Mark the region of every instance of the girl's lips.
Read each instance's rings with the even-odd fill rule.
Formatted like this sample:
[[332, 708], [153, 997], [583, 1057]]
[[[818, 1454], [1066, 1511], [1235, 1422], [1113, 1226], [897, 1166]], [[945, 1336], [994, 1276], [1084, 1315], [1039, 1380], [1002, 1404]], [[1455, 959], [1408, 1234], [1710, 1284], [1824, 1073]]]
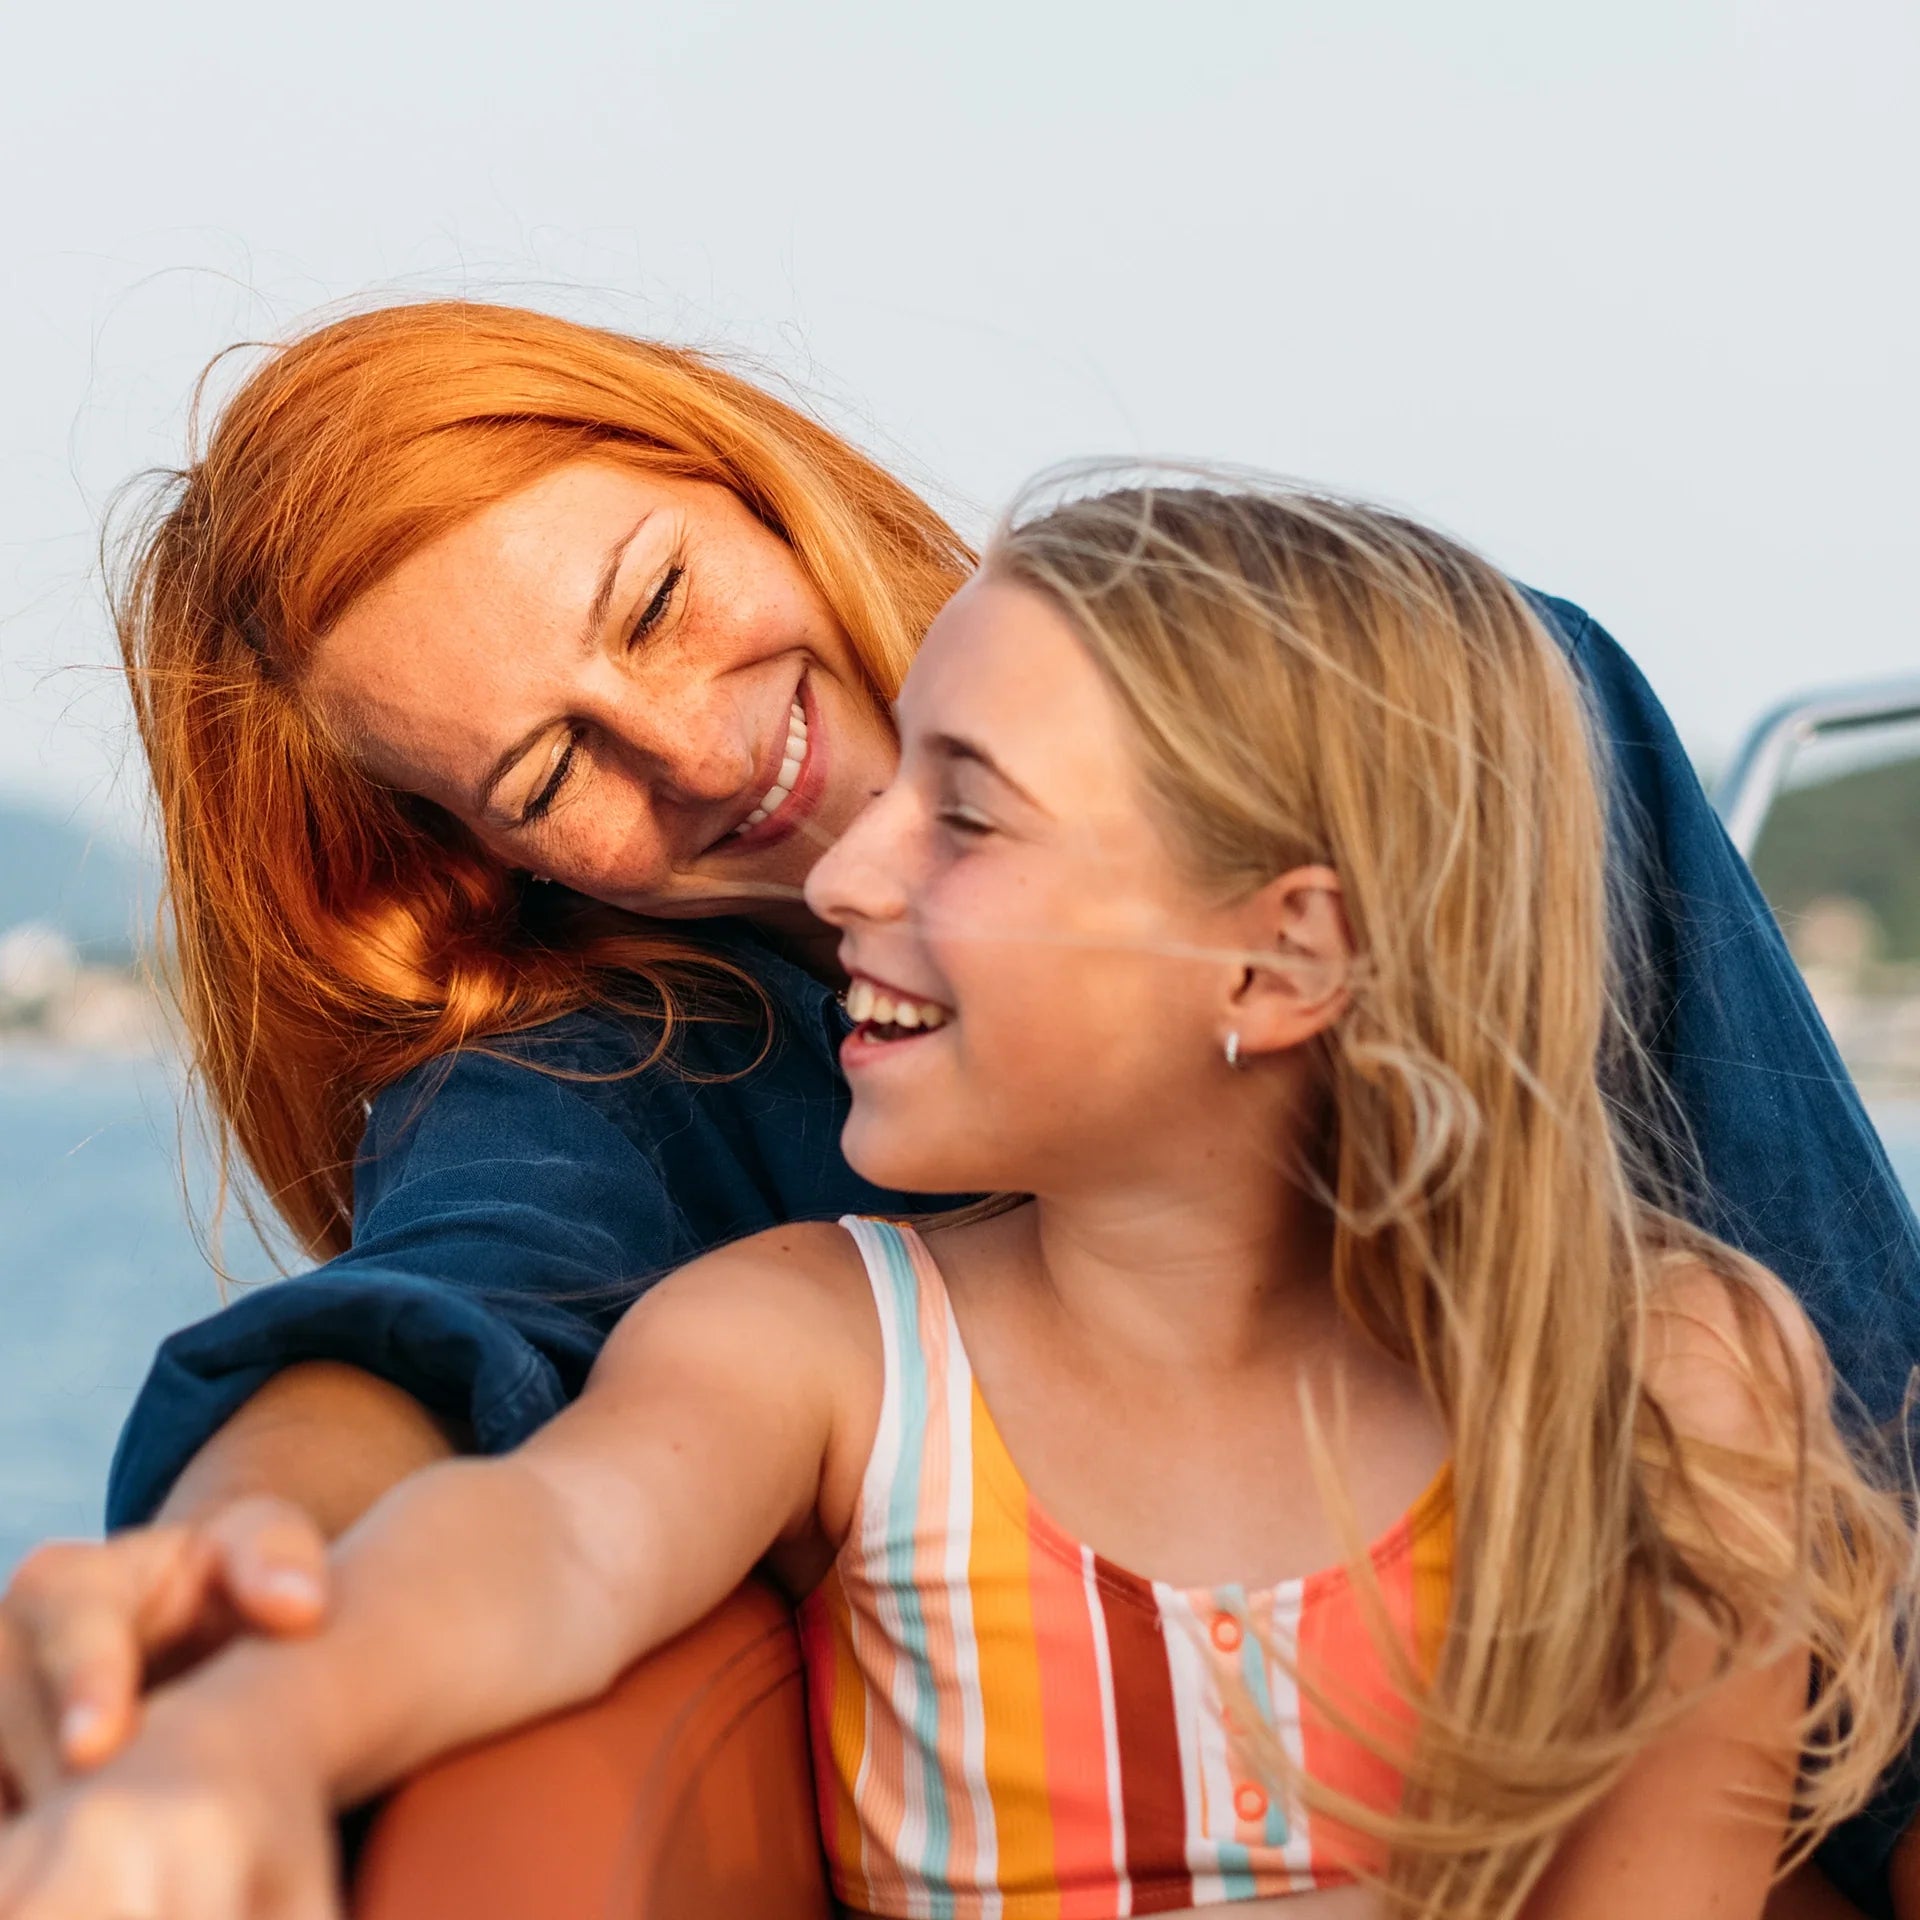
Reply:
[[729, 832], [714, 846], [715, 852], [764, 847], [785, 839], [804, 825], [817, 809], [826, 789], [829, 751], [809, 676], [803, 676], [796, 693], [807, 724], [807, 747], [802, 766], [786, 799], [775, 812], [756, 824]]
[[883, 1041], [870, 1038], [870, 1026], [863, 1025], [855, 1028], [843, 1041], [838, 1052], [843, 1071], [849, 1074], [873, 1069], [884, 1056], [901, 1053], [942, 1037], [947, 1031], [946, 1026], [903, 1033], [902, 1037]]

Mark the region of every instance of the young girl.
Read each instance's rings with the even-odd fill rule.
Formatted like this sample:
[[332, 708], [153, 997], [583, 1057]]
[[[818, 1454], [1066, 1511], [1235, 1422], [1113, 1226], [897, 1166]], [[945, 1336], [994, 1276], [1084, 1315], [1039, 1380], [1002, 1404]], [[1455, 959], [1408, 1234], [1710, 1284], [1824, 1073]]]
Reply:
[[328, 1817], [449, 1747], [594, 1693], [767, 1561], [802, 1603], [824, 1841], [839, 1898], [858, 1913], [1080, 1920], [1231, 1905], [1296, 1916], [1758, 1916], [1778, 1868], [1861, 1802], [1910, 1729], [1911, 1544], [1900, 1502], [1870, 1487], [1836, 1432], [1819, 1344], [1773, 1280], [1637, 1197], [1597, 1084], [1611, 1019], [1600, 812], [1579, 701], [1560, 655], [1499, 573], [1440, 537], [1387, 515], [1300, 494], [1196, 487], [1110, 492], [1012, 521], [931, 632], [900, 698], [901, 771], [811, 874], [808, 903], [844, 935], [854, 1167], [894, 1189], [1030, 1195], [927, 1232], [871, 1220], [776, 1230], [713, 1254], [646, 1294], [613, 1336], [583, 1399], [511, 1457], [435, 1467], [391, 1494], [342, 1546], [332, 1623], [305, 1644], [238, 1646], [158, 1698], [130, 1751], [15, 1824], [0, 1842], [0, 1916], [316, 1915], [333, 1910]]

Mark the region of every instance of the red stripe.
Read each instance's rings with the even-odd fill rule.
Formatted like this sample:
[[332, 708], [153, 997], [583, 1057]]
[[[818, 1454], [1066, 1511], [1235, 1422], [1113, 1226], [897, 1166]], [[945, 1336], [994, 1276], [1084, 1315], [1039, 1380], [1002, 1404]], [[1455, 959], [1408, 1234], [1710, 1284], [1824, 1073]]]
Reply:
[[1172, 1678], [1157, 1606], [1151, 1584], [1096, 1557], [1096, 1569], [1111, 1657], [1127, 1869], [1134, 1886], [1134, 1912], [1170, 1911], [1194, 1904], [1186, 1853], [1187, 1822]]

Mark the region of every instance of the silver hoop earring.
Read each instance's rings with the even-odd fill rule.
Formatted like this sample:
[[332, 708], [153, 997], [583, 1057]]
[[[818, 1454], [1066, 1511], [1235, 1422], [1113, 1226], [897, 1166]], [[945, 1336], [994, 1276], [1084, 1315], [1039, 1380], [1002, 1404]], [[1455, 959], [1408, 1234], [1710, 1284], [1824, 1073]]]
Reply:
[[1237, 1030], [1232, 1030], [1227, 1037], [1224, 1048], [1224, 1055], [1226, 1063], [1230, 1069], [1238, 1069], [1240, 1065], [1240, 1037]]

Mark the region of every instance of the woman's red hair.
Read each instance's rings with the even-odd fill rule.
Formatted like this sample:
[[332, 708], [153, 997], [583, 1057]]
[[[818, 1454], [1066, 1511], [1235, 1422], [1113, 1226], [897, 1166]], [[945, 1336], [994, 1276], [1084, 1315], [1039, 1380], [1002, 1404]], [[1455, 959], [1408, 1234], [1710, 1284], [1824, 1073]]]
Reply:
[[295, 691], [306, 652], [361, 592], [438, 535], [566, 462], [590, 453], [729, 487], [787, 540], [847, 632], [879, 695], [891, 697], [932, 616], [971, 564], [965, 545], [926, 503], [831, 431], [709, 358], [526, 310], [460, 301], [385, 308], [331, 323], [268, 351], [201, 438], [197, 406], [188, 466], [159, 476], [117, 545], [115, 618], [164, 833], [165, 895], [182, 1009], [222, 1147], [245, 1157], [272, 1206], [311, 1254], [332, 1255], [350, 1239], [353, 1156], [370, 1096], [403, 1073], [455, 1048], [599, 1001], [666, 1013], [702, 963], [696, 943], [562, 897], [551, 905], [435, 808], [369, 782], [308, 718]]

